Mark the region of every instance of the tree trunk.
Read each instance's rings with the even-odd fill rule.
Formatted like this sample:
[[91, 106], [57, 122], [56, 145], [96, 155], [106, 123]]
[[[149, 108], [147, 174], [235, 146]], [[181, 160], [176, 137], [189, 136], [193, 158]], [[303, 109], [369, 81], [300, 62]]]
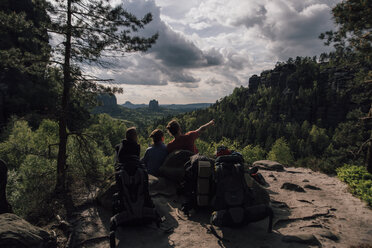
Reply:
[[59, 119], [59, 147], [57, 165], [57, 175], [56, 192], [66, 192], [66, 170], [67, 168], [66, 163], [67, 157], [66, 153], [67, 149], [67, 141], [68, 137], [67, 130], [68, 105], [71, 85], [70, 64], [71, 50], [71, 0], [68, 0], [67, 5], [67, 20], [66, 27], [67, 25], [66, 34], [65, 51], [65, 55], [63, 69], [64, 80], [63, 81], [63, 91], [61, 105], [61, 111]]
[[6, 193], [7, 175], [7, 167], [5, 163], [5, 162], [0, 159], [0, 214], [7, 213], [12, 213], [12, 209], [10, 205], [7, 201], [6, 197]]
[[[372, 141], [370, 141], [368, 145], [367, 157], [366, 166], [368, 172], [372, 174]], [[372, 138], [372, 133], [371, 135], [371, 140]]]

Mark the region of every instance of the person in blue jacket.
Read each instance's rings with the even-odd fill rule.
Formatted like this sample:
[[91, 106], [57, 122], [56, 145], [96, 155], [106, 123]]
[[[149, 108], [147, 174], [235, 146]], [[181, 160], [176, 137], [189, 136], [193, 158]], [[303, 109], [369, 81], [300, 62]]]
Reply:
[[153, 140], [153, 145], [147, 149], [143, 158], [142, 159], [147, 169], [149, 174], [156, 176], [159, 176], [158, 171], [160, 167], [163, 163], [168, 154], [168, 152], [166, 146], [163, 142], [164, 142], [164, 135], [163, 131], [159, 129], [155, 129], [151, 134], [150, 136]]

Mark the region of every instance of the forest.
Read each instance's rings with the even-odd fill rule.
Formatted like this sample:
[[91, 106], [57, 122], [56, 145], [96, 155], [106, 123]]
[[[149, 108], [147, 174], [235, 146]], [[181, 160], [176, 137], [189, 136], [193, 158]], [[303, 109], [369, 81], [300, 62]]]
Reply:
[[[100, 0], [84, 1], [56, 1], [55, 6], [44, 0], [2, 0], [0, 6], [0, 157], [8, 166], [7, 198], [15, 213], [38, 225], [44, 225], [59, 212], [68, 211], [67, 196], [78, 189], [100, 187], [114, 172], [114, 146], [124, 138], [126, 129], [135, 124], [140, 130], [141, 156], [151, 143], [149, 133], [156, 128], [165, 129], [166, 124], [173, 118], [179, 120], [184, 131], [193, 130], [212, 119], [216, 122], [215, 126], [202, 135], [197, 144], [200, 153], [213, 157], [218, 145], [223, 144], [243, 154], [245, 161], [250, 164], [257, 160], [266, 159], [275, 160], [283, 164], [305, 167], [331, 174], [338, 174], [340, 178], [350, 184], [354, 193], [372, 205], [371, 123], [372, 113], [372, 42], [371, 25], [372, 7], [370, 1], [349, 0], [336, 5], [333, 10], [334, 21], [339, 29], [319, 34], [326, 45], [333, 47], [333, 52], [315, 57], [296, 57], [277, 63], [273, 69], [262, 71], [260, 75], [251, 76], [246, 86], [235, 88], [232, 94], [221, 99], [206, 109], [180, 114], [169, 111], [147, 118], [140, 118], [144, 113], [119, 108], [117, 113], [103, 114], [94, 109], [100, 104], [99, 95], [121, 93], [123, 89], [104, 85], [111, 80], [83, 74], [81, 63], [101, 64], [101, 57], [112, 55], [112, 50], [124, 54], [148, 50], [157, 41], [158, 33], [148, 37], [135, 36], [137, 31], [144, 28], [153, 19], [150, 13], [139, 19], [121, 8], [112, 8]], [[94, 29], [81, 19], [71, 23], [71, 12], [83, 18], [93, 18], [89, 21], [96, 24]], [[57, 45], [51, 42], [51, 35], [62, 37], [65, 41]], [[165, 143], [172, 139], [167, 133]], [[101, 17], [96, 19], [92, 12]]]

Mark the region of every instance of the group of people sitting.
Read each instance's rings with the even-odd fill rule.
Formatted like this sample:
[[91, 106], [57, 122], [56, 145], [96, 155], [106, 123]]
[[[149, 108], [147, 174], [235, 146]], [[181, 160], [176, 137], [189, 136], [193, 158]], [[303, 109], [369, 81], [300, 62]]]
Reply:
[[[183, 134], [180, 125], [176, 120], [171, 120], [166, 127], [170, 134], [175, 138], [166, 145], [164, 143], [164, 132], [159, 129], [155, 129], [150, 136], [152, 138], [153, 142], [152, 146], [147, 149], [142, 160], [146, 167], [150, 175], [158, 176], [158, 170], [163, 163], [167, 155], [177, 150], [188, 150], [196, 154], [198, 151], [195, 145], [195, 140], [199, 137], [201, 133], [214, 124], [214, 119], [194, 130]], [[120, 144], [115, 147], [119, 161], [123, 161], [127, 156], [134, 155], [140, 157], [140, 146], [138, 143], [138, 138], [135, 126], [127, 129], [126, 134], [126, 138]]]

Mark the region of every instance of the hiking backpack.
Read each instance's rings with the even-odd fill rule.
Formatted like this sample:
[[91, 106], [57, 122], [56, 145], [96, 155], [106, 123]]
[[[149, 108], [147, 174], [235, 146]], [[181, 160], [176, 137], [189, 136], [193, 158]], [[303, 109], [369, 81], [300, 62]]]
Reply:
[[251, 222], [259, 221], [269, 216], [269, 225], [268, 232], [271, 232], [272, 226], [273, 211], [272, 211], [271, 207], [263, 204], [258, 205], [254, 205], [254, 195], [251, 189], [248, 187], [244, 177], [244, 170], [243, 159], [240, 154], [236, 153], [237, 154], [221, 156], [216, 159], [215, 166], [215, 181], [216, 189], [215, 198], [213, 202], [213, 207], [214, 211], [211, 216], [211, 224], [217, 226], [227, 226], [232, 227], [241, 226]]
[[215, 190], [213, 177], [214, 171], [214, 161], [203, 155], [196, 154], [196, 155], [191, 156], [189, 161], [185, 163], [184, 191], [186, 198], [186, 202], [182, 205], [182, 210], [187, 216], [191, 209], [194, 209], [200, 207], [207, 207], [211, 205], [211, 201]]
[[118, 192], [113, 195], [113, 215], [110, 221], [110, 247], [115, 247], [115, 232], [117, 227], [122, 226], [129, 226], [146, 224], [154, 222], [159, 226], [161, 220], [159, 215], [157, 212], [149, 194], [148, 185], [148, 176], [147, 171], [137, 156], [127, 156], [124, 161], [117, 162], [115, 166], [115, 178]]

